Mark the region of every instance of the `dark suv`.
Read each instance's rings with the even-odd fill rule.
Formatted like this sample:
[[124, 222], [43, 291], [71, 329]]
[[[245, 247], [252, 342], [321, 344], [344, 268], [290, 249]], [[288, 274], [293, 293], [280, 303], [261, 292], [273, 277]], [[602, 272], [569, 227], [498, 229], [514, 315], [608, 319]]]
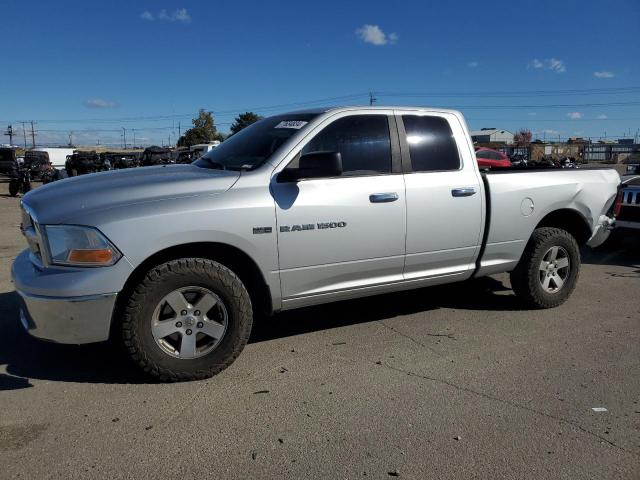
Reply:
[[16, 167], [16, 150], [13, 148], [0, 148], [0, 174], [10, 176]]

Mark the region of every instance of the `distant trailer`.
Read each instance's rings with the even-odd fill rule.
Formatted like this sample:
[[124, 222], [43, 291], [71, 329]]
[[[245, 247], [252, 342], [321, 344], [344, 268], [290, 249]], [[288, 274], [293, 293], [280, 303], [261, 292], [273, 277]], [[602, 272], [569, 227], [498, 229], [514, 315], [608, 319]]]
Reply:
[[65, 164], [68, 156], [73, 155], [75, 149], [71, 148], [45, 147], [40, 148], [35, 148], [28, 151], [33, 152], [41, 152], [46, 153], [46, 156], [53, 167], [57, 169], [61, 169], [65, 168]]
[[209, 143], [192, 145], [190, 148], [190, 151], [193, 152], [193, 159], [197, 159], [210, 151], [216, 147], [220, 145], [220, 141], [214, 141]]

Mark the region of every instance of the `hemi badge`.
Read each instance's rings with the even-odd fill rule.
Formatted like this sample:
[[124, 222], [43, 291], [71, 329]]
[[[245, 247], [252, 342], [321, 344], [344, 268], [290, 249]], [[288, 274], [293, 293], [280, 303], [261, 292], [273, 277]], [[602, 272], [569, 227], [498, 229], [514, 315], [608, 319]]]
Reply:
[[272, 233], [272, 227], [254, 227], [253, 230], [253, 234], [263, 234]]

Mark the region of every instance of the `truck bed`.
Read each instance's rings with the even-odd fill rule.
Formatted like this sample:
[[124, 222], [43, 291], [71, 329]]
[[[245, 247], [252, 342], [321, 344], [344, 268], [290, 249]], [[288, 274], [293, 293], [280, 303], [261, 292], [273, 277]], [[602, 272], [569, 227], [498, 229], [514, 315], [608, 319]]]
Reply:
[[534, 229], [552, 212], [566, 212], [566, 222], [582, 221], [589, 234], [585, 240], [591, 240], [594, 245], [601, 238], [595, 236], [601, 231], [602, 218], [610, 209], [615, 199], [620, 179], [618, 172], [613, 169], [595, 167], [582, 169], [536, 168], [515, 168], [495, 170], [481, 173], [486, 191], [486, 212], [482, 251], [477, 266], [477, 275], [485, 275], [511, 269], [515, 267]]

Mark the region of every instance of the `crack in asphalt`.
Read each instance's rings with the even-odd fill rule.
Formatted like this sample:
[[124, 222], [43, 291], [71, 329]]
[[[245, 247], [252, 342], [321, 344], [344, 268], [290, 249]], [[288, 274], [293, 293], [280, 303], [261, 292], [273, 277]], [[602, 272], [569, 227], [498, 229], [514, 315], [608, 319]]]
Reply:
[[391, 370], [411, 376], [431, 381], [449, 386], [457, 390], [461, 391], [493, 401], [505, 404], [512, 407], [526, 411], [573, 426], [585, 434], [592, 436], [602, 441], [619, 450], [640, 458], [640, 454], [620, 446], [600, 435], [592, 431], [585, 428], [574, 421], [557, 416], [529, 407], [497, 397], [465, 387], [443, 379], [420, 374], [400, 368], [392, 366], [386, 363], [381, 363], [381, 365]]
[[440, 353], [431, 347], [419, 341], [411, 336], [400, 331], [391, 326], [386, 324], [382, 319], [378, 322], [384, 326], [384, 327], [405, 338], [409, 339], [409, 340], [425, 349], [427, 349], [441, 358], [445, 357]]

